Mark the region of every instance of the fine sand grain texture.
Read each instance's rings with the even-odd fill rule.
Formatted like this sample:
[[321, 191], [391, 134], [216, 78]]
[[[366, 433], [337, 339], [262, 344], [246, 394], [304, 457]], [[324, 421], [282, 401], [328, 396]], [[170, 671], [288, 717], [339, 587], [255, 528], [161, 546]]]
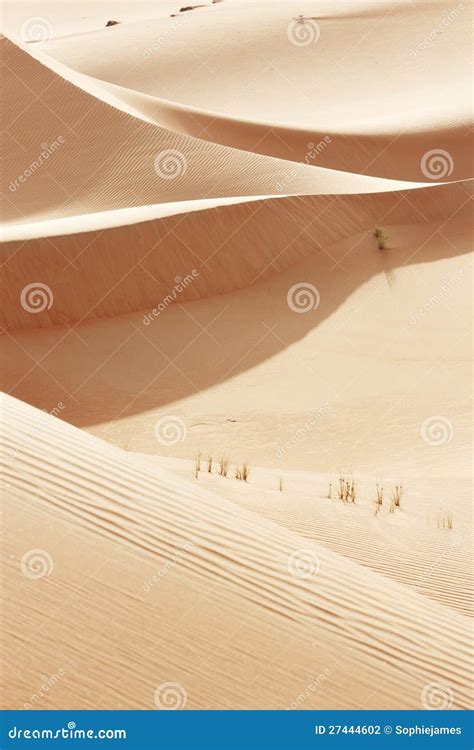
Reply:
[[225, 0], [182, 12], [180, 2], [69, 2], [6, 3], [0, 40], [2, 122], [0, 259], [1, 433], [3, 471], [2, 645], [1, 708], [13, 709], [467, 709], [472, 707], [472, 126], [470, 4], [448, 1], [334, 0]]

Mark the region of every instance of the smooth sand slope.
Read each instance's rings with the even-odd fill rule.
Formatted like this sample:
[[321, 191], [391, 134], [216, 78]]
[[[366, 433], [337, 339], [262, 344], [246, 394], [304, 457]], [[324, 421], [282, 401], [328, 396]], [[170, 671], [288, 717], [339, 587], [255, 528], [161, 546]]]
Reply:
[[[159, 17], [116, 26], [107, 33], [100, 30], [72, 38], [66, 37], [46, 41], [43, 48], [50, 55], [74, 69], [113, 85], [104, 87], [160, 125], [206, 140], [300, 162], [308, 152], [308, 141], [323, 146], [312, 163], [331, 168], [401, 179], [424, 180], [419, 161], [427, 150], [445, 148], [454, 158], [453, 180], [471, 176], [470, 137], [470, 50], [469, 29], [473, 9], [468, 3], [448, 2], [441, 7], [438, 2], [394, 3], [383, 0], [327, 2], [308, 0], [274, 3], [231, 0], [172, 17], [167, 6], [153, 13]], [[370, 85], [361, 84], [370, 68]], [[323, 143], [329, 135], [330, 147]]]
[[[51, 411], [63, 402], [63, 418], [129, 450], [192, 459], [197, 451], [229, 452], [234, 459], [262, 466], [334, 473], [339, 471], [421, 477], [449, 475], [453, 481], [469, 476], [471, 407], [470, 323], [472, 315], [469, 224], [457, 218], [445, 223], [390, 227], [390, 247], [380, 252], [373, 237], [364, 232], [313, 254], [286, 271], [241, 291], [183, 304], [172, 304], [154, 314], [153, 310], [69, 327], [10, 332], [1, 337], [5, 363], [2, 375], [3, 388], [16, 397]], [[157, 441], [153, 430], [158, 419], [173, 416], [183, 419], [186, 429], [171, 446]], [[423, 424], [432, 418], [442, 431], [437, 440]], [[300, 314], [297, 294], [288, 292], [298, 283], [308, 292], [300, 301]], [[455, 492], [448, 502], [457, 505]]]
[[[471, 541], [472, 309], [472, 130], [469, 126], [469, 5], [427, 2], [205, 2], [206, 7], [181, 14], [177, 3], [122, 4], [123, 24], [104, 28], [110, 3], [92, 7], [44, 5], [46, 39], [22, 39], [23, 12], [10, 6], [2, 48], [3, 127], [0, 322], [2, 356], [2, 440], [6, 453], [3, 642], [4, 708], [154, 708], [169, 700], [181, 708], [394, 708], [469, 707], [469, 641], [472, 619]], [[339, 476], [355, 477], [358, 501], [346, 504], [336, 498]], [[193, 478], [193, 461], [213, 455], [213, 471]], [[396, 484], [404, 487], [402, 506], [390, 513], [390, 497]], [[217, 475], [216, 462], [227, 455], [233, 465], [227, 478]], [[234, 465], [251, 464], [249, 482], [234, 479]], [[375, 514], [376, 482], [384, 484], [384, 504]], [[387, 235], [385, 247], [377, 248], [375, 226]], [[57, 675], [50, 690], [39, 691], [45, 680]]]
[[[33, 686], [41, 684], [45, 674], [65, 673], [42, 700], [42, 708], [153, 708], [156, 688], [166, 682], [178, 682], [190, 708], [287, 708], [303, 694], [316, 673], [325, 675], [317, 690], [309, 689], [303, 708], [420, 707], [421, 694], [440, 681], [452, 694], [455, 707], [468, 707], [467, 665], [470, 630], [466, 618], [425, 599], [386, 579], [202, 489], [172, 478], [167, 472], [138, 469], [122, 451], [7, 396], [2, 401], [5, 449], [11, 461], [6, 476], [6, 538], [4, 640], [7, 686], [2, 699], [8, 708], [19, 708], [30, 701]], [[311, 577], [288, 559], [303, 548], [312, 558], [315, 571]], [[35, 547], [37, 565], [29, 565], [24, 553]], [[160, 581], [145, 592], [146, 582], [161, 571]]]

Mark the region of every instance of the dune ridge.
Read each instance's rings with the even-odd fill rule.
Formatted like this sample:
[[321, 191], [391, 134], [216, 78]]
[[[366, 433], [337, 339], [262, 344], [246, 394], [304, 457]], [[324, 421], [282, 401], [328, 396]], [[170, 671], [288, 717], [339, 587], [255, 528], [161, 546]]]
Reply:
[[[171, 600], [192, 604], [194, 580], [215, 585], [215, 594], [223, 597], [223, 608], [238, 606], [244, 616], [259, 617], [274, 650], [286, 644], [285, 623], [291, 622], [302, 637], [300, 658], [310, 657], [308, 638], [318, 640], [317, 650], [340, 648], [348, 659], [332, 668], [348, 669], [350, 663], [358, 664], [353, 676], [358, 689], [339, 697], [339, 706], [353, 706], [376, 688], [375, 704], [388, 707], [401, 701], [416, 708], [422, 687], [442, 674], [454, 690], [456, 707], [466, 707], [469, 701], [469, 688], [465, 676], [470, 631], [464, 617], [426, 600], [421, 617], [417, 595], [376, 574], [348, 565], [343, 558], [305, 539], [304, 544], [318, 558], [320, 569], [314, 581], [292, 577], [286, 560], [301, 544], [301, 538], [202, 490], [186, 488], [165, 472], [138, 471], [122, 452], [16, 400], [4, 396], [2, 403], [5, 447], [14, 457], [6, 476], [8, 498], [15, 500], [6, 520], [15, 527], [18, 517], [15, 502], [49, 518], [52, 530], [61, 522], [87, 527], [86, 537], [95, 551], [103, 548], [109, 562], [123, 545], [134, 553], [134, 570], [150, 568], [151, 557], [155, 568], [164, 565], [176, 547], [197, 536], [199, 540], [183, 556], [176, 572], [171, 571], [175, 590]], [[240, 678], [212, 698], [213, 708], [244, 706], [284, 707], [285, 701], [291, 702], [294, 686], [276, 687], [255, 677], [256, 653], [251, 649], [240, 669]], [[61, 602], [65, 594], [63, 572], [79, 561], [83, 542], [62, 552], [57, 571], [53, 570], [45, 588], [20, 578], [17, 540], [11, 561], [13, 585], [36, 587], [34, 597], [40, 602], [46, 595], [50, 610], [58, 607], [62, 633], [81, 628]], [[136, 659], [134, 673], [140, 675], [141, 686], [132, 698], [134, 704], [151, 704], [156, 676], [162, 674], [167, 658], [162, 650], [153, 650], [152, 664], [147, 665], [129, 636], [120, 649], [131, 649]], [[196, 691], [197, 684], [212, 684], [217, 675], [208, 660], [205, 673], [185, 674], [191, 708], [203, 707], [210, 690]], [[15, 654], [16, 670], [24, 664], [26, 674], [35, 672], [45, 657], [44, 644], [39, 652], [25, 645]], [[154, 599], [163, 629], [172, 626], [168, 597], [162, 589], [160, 599]], [[84, 642], [81, 664], [87, 673], [103, 671]], [[69, 645], [46, 613], [42, 623], [56, 636], [58, 652], [67, 651]], [[32, 637], [24, 618], [15, 629], [15, 639]], [[73, 708], [93, 707], [92, 700], [77, 694]], [[98, 584], [97, 573], [87, 578], [88, 597]], [[147, 631], [149, 645], [160, 642], [161, 634]], [[102, 700], [102, 707], [113, 708], [116, 700], [111, 694]], [[111, 672], [123, 670], [118, 657], [111, 658]], [[227, 660], [236, 660], [235, 645], [230, 642]], [[127, 607], [123, 617], [137, 621]], [[194, 632], [198, 631], [198, 615], [194, 612]], [[15, 705], [15, 696], [5, 696], [9, 705]], [[61, 696], [56, 694], [54, 705], [61, 705]], [[113, 576], [114, 562], [110, 563], [108, 574]], [[189, 669], [181, 665], [183, 676]]]

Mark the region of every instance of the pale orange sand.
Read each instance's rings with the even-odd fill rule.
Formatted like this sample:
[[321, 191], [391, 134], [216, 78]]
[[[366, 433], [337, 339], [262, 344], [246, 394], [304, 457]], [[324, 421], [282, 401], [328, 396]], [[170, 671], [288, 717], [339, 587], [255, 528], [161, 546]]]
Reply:
[[[471, 482], [472, 192], [469, 5], [431, 2], [257, 2], [226, 0], [176, 17], [180, 3], [97, 3], [85, 13], [81, 3], [44, 4], [35, 42], [29, 19], [38, 15], [36, 3], [6, 3], [2, 39], [2, 269], [0, 309], [2, 355], [2, 445], [5, 453], [2, 708], [160, 708], [168, 682], [177, 708], [468, 708], [471, 704], [469, 658], [472, 606]], [[355, 477], [357, 503], [336, 499], [339, 476]], [[401, 507], [390, 513], [390, 494], [397, 483], [404, 486]], [[232, 462], [228, 478], [218, 476], [216, 464], [226, 454]], [[233, 467], [250, 463], [249, 482], [236, 481]], [[384, 485], [384, 506], [375, 514], [376, 483]], [[389, 239], [378, 249], [374, 227], [382, 227]], [[202, 472], [194, 479], [193, 461], [202, 452]], [[209, 451], [215, 462], [210, 475], [204, 469]], [[105, 29], [109, 17], [122, 23]]]
[[[6, 451], [10, 458], [5, 495], [7, 535], [4, 628], [6, 639], [3, 702], [8, 709], [21, 707], [45, 675], [64, 671], [61, 682], [47, 693], [42, 708], [154, 708], [155, 688], [169, 681], [178, 682], [187, 695], [187, 708], [289, 708], [317, 675], [323, 674], [321, 689], [308, 691], [303, 708], [421, 707], [421, 692], [442, 677], [453, 694], [455, 707], [466, 708], [469, 701], [468, 665], [470, 626], [467, 618], [343, 557], [195, 485], [177, 480], [165, 471], [137, 467], [124, 452], [6, 396], [2, 403]], [[37, 547], [37, 567], [28, 566], [25, 550]], [[301, 568], [297, 561], [303, 552], [311, 567]]]

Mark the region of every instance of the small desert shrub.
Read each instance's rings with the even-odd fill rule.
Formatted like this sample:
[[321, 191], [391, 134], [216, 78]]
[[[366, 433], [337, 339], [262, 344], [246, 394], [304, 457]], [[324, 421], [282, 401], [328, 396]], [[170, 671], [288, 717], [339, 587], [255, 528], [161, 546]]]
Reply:
[[207, 469], [208, 473], [212, 473], [213, 459], [212, 455], [208, 455], [207, 462]]
[[380, 511], [381, 511], [383, 503], [383, 496], [384, 490], [383, 486], [382, 486], [377, 483], [376, 484], [376, 493], [377, 497], [375, 501], [376, 508], [375, 513], [376, 517]]
[[346, 503], [350, 502], [355, 503], [356, 501], [357, 489], [356, 484], [353, 478], [347, 477], [339, 477], [339, 499]]
[[284, 488], [284, 477], [282, 474], [279, 479], [279, 491], [282, 492], [283, 492]]
[[197, 453], [195, 458], [194, 471], [195, 477], [197, 480], [200, 471], [201, 469], [201, 459], [202, 455], [199, 451], [199, 453]]
[[248, 480], [249, 473], [250, 471], [250, 467], [245, 462], [241, 467], [237, 466], [235, 472], [235, 478], [239, 480], [246, 481]]
[[401, 500], [404, 493], [403, 485], [399, 484], [401, 485], [396, 485], [392, 493], [390, 509], [390, 513], [394, 513], [396, 508], [401, 509]]
[[453, 516], [452, 511], [442, 511], [438, 512], [437, 523], [438, 528], [443, 529], [452, 529], [454, 525]]
[[226, 477], [227, 477], [228, 472], [229, 468], [229, 459], [225, 456], [223, 456], [219, 461], [219, 467], [218, 471], [221, 476]]
[[378, 249], [381, 250], [385, 249], [386, 245], [386, 242], [388, 238], [383, 229], [379, 227], [376, 227], [374, 231], [374, 235], [376, 238], [378, 242]]

